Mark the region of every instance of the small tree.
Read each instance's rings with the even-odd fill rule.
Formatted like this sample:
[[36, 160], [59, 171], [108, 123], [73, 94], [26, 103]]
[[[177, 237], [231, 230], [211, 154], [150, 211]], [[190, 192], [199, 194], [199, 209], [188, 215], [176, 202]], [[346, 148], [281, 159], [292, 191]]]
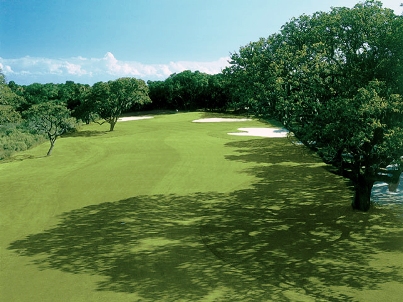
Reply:
[[24, 113], [29, 123], [29, 127], [34, 129], [39, 133], [46, 135], [50, 142], [50, 147], [47, 153], [47, 156], [50, 156], [55, 144], [57, 137], [75, 128], [77, 124], [76, 119], [70, 116], [70, 110], [66, 108], [63, 104], [58, 104], [54, 102], [47, 102], [35, 105], [34, 105], [28, 110]]

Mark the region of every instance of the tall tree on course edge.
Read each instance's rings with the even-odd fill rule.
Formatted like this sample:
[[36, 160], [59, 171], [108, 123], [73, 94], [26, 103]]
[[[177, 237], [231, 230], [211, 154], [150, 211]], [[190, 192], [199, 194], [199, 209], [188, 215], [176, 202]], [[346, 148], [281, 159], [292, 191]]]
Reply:
[[247, 45], [237, 54], [232, 55], [232, 65], [227, 70], [227, 74], [241, 84], [243, 77], [248, 84], [248, 78], [252, 76], [260, 90], [251, 91], [251, 86], [244, 88], [248, 92], [247, 97], [256, 104], [270, 109], [269, 114], [278, 118], [307, 146], [314, 150], [327, 162], [337, 167], [339, 173], [352, 181], [355, 187], [355, 197], [352, 204], [353, 208], [365, 211], [369, 210], [371, 191], [375, 181], [396, 182], [401, 173], [401, 157], [403, 153], [403, 103], [402, 99], [403, 87], [403, 17], [395, 15], [392, 10], [383, 8], [381, 2], [369, 0], [350, 8], [333, 8], [329, 13], [319, 12], [309, 16], [305, 15], [293, 19], [282, 27], [281, 31], [264, 40]]

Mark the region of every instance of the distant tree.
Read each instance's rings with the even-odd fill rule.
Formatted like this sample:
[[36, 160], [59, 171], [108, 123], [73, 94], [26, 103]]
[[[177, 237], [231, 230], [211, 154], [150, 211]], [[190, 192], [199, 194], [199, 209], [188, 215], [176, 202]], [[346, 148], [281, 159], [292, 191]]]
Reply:
[[14, 109], [18, 109], [24, 102], [24, 98], [23, 97], [18, 95], [11, 90], [7, 85], [0, 85], [0, 105], [7, 105], [13, 107]]
[[20, 103], [22, 98], [15, 94], [9, 87], [6, 82], [4, 75], [0, 68], [0, 125], [3, 125], [13, 123], [13, 124], [21, 122], [21, 115], [15, 110], [16, 104]]
[[10, 106], [14, 108], [18, 108], [19, 104], [23, 102], [23, 98], [12, 91], [12, 90], [7, 84], [4, 76], [0, 68], [0, 105], [6, 106]]
[[59, 84], [57, 85], [58, 91], [58, 96], [57, 98], [62, 102], [66, 104], [67, 108], [73, 111], [77, 106], [79, 106], [81, 102], [80, 97], [80, 88], [83, 84], [76, 83], [73, 81], [67, 81], [63, 84]]
[[39, 133], [45, 134], [49, 140], [50, 146], [46, 156], [50, 156], [55, 144], [56, 139], [61, 135], [75, 128], [77, 125], [76, 119], [70, 116], [70, 110], [63, 104], [52, 102], [43, 102], [43, 103], [32, 105], [31, 108], [24, 112], [24, 115], [27, 120], [30, 128], [35, 130]]
[[19, 85], [13, 81], [9, 81], [8, 84], [8, 86], [13, 92], [22, 97], [24, 92], [24, 87], [20, 85]]
[[221, 110], [225, 108], [227, 104], [229, 96], [229, 88], [227, 79], [221, 74], [210, 75], [198, 71], [192, 72], [187, 70], [180, 73], [171, 74], [165, 81], [148, 81], [149, 94], [153, 104], [149, 108], [156, 109], [193, 110], [197, 109], [214, 110]]
[[168, 89], [165, 81], [147, 81], [147, 84], [149, 88], [149, 96], [152, 102], [151, 104], [146, 106], [152, 109], [176, 109], [174, 108], [170, 108], [170, 106], [168, 100]]
[[97, 109], [96, 108], [96, 104], [92, 99], [92, 87], [88, 85], [81, 85], [79, 88], [79, 105], [75, 107], [74, 108], [72, 112], [72, 116], [77, 117], [75, 118], [79, 119], [87, 124], [98, 119], [99, 119], [99, 115], [96, 113]]
[[21, 87], [20, 91], [22, 92], [23, 102], [18, 109], [21, 112], [29, 109], [32, 105], [50, 101], [60, 101], [59, 96], [59, 85], [51, 83], [44, 84], [38, 83], [34, 83], [29, 85]]
[[108, 123], [110, 124], [110, 131], [113, 131], [118, 119], [123, 112], [135, 106], [141, 107], [145, 104], [150, 103], [151, 101], [148, 95], [148, 88], [146, 84], [143, 80], [132, 78], [121, 78], [116, 80], [107, 82], [98, 82], [93, 85], [91, 95], [91, 101], [98, 115]]
[[12, 124], [18, 124], [22, 122], [22, 119], [20, 113], [13, 109], [11, 106], [3, 105], [0, 104], [0, 127], [1, 125]]
[[211, 75], [208, 76], [208, 82], [203, 99], [204, 106], [206, 110], [226, 110], [230, 96], [230, 91], [229, 84], [225, 76], [221, 73], [217, 74]]
[[204, 73], [197, 71], [193, 72], [189, 70], [186, 70], [180, 73], [175, 73], [165, 80], [165, 88], [167, 95], [167, 101], [172, 109], [177, 109], [192, 110], [205, 107], [204, 97], [205, 95], [205, 91], [208, 86], [208, 75]]

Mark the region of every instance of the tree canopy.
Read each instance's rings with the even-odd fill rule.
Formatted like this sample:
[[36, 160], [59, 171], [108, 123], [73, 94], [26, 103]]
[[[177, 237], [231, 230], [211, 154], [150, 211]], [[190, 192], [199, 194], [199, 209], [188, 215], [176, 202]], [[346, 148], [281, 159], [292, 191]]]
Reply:
[[[238, 103], [251, 105], [257, 113], [267, 113], [281, 120], [304, 144], [318, 152], [326, 162], [334, 165], [341, 174], [352, 180], [356, 189], [356, 196], [353, 202], [353, 207], [365, 211], [370, 208], [370, 194], [374, 181], [379, 180], [395, 181], [401, 171], [400, 165], [403, 152], [402, 86], [403, 66], [403, 21], [401, 16], [396, 16], [392, 10], [382, 8], [382, 2], [370, 0], [356, 5], [352, 8], [334, 8], [328, 13], [320, 12], [295, 18], [283, 26], [280, 32], [241, 48], [239, 52], [231, 55], [231, 65], [224, 73], [240, 87], [233, 92]], [[392, 164], [395, 171], [384, 172]]]
[[108, 123], [110, 124], [110, 131], [113, 131], [119, 117], [124, 111], [131, 108], [140, 107], [151, 102], [151, 101], [148, 95], [148, 88], [146, 84], [143, 80], [132, 78], [121, 78], [113, 81], [103, 82], [98, 82], [93, 85], [90, 97], [91, 101], [94, 105], [94, 109], [98, 115]]
[[29, 127], [36, 130], [37, 132], [45, 134], [48, 138], [50, 143], [50, 147], [47, 153], [47, 156], [50, 156], [55, 144], [57, 137], [76, 127], [76, 119], [70, 116], [70, 110], [66, 108], [66, 106], [62, 104], [58, 104], [54, 102], [46, 102], [34, 105], [24, 113], [29, 123]]
[[197, 71], [193, 72], [188, 69], [182, 72], [172, 74], [164, 81], [147, 81], [150, 91], [150, 97], [153, 102], [152, 107], [155, 109], [193, 110], [199, 109], [212, 110], [220, 110], [226, 107], [228, 93], [227, 92], [225, 79], [222, 74], [211, 75]]

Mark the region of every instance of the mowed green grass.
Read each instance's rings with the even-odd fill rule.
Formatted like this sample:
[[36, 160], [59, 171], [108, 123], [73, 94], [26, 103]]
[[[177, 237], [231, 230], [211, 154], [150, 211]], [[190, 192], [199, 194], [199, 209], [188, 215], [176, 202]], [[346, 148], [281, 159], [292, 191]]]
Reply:
[[0, 301], [332, 301], [399, 301], [403, 293], [403, 210], [393, 203], [375, 207], [370, 213], [353, 212], [350, 208], [352, 192], [346, 181], [335, 175], [315, 156], [301, 146], [293, 145], [289, 139], [244, 137], [226, 135], [240, 127], [266, 127], [271, 125], [258, 121], [239, 123], [191, 123], [195, 119], [203, 117], [203, 113], [181, 113], [169, 115], [157, 115], [152, 119], [118, 123], [114, 132], [107, 132], [108, 126], [91, 125], [83, 127], [78, 133], [58, 139], [52, 157], [45, 157], [48, 143], [15, 156], [14, 160], [0, 164], [0, 265]]

